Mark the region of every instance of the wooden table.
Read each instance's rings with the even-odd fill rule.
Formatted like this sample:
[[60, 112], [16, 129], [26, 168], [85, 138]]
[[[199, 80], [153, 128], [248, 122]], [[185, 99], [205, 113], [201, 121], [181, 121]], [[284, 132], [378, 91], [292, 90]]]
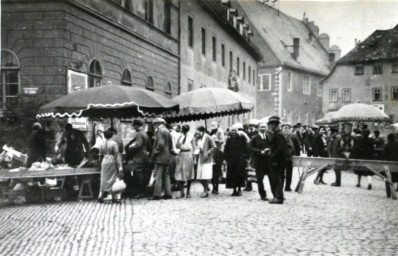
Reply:
[[293, 166], [304, 168], [300, 175], [298, 184], [295, 191], [299, 193], [302, 193], [305, 181], [310, 175], [317, 173], [321, 170], [325, 168], [337, 168], [342, 171], [365, 168], [373, 173], [385, 181], [387, 196], [395, 200], [398, 198], [394, 190], [391, 175], [391, 173], [398, 173], [398, 162], [385, 161], [369, 160], [348, 159], [336, 158], [308, 157], [299, 157], [295, 156], [293, 159]]
[[[99, 168], [78, 168], [56, 169], [52, 169], [44, 171], [27, 171], [9, 172], [9, 169], [0, 169], [0, 180], [8, 180], [12, 179], [25, 180], [36, 178], [50, 178], [72, 176], [84, 176], [99, 175], [100, 173]], [[78, 199], [89, 199], [93, 197], [91, 186], [91, 179], [86, 179], [88, 180], [83, 180], [79, 187], [79, 194]], [[90, 195], [87, 196], [83, 195], [83, 190], [84, 186], [88, 186], [89, 192], [90, 190]]]
[[44, 171], [27, 171], [9, 172], [9, 169], [0, 169], [0, 179], [4, 180], [13, 179], [21, 179], [44, 178], [48, 178], [64, 176], [74, 176], [91, 175], [100, 174], [100, 170], [97, 168], [69, 168], [67, 169], [52, 169]]

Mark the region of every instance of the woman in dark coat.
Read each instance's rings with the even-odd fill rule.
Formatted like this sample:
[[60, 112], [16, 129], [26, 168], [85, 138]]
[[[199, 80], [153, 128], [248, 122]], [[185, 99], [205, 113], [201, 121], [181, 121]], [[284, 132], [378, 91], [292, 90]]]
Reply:
[[230, 131], [229, 136], [226, 142], [224, 150], [224, 158], [227, 164], [226, 188], [230, 188], [233, 189], [232, 196], [241, 196], [241, 189], [245, 184], [246, 160], [247, 152], [247, 144], [246, 140], [243, 136], [239, 136], [237, 127], [233, 127]]
[[44, 134], [41, 126], [40, 123], [35, 123], [34, 122], [32, 131], [28, 138], [28, 143], [29, 147], [28, 156], [27, 166], [29, 169], [34, 162], [45, 161], [46, 159], [46, 146]]
[[[362, 136], [360, 137], [356, 140], [356, 144], [354, 147], [354, 158], [356, 159], [369, 160], [373, 159], [374, 155], [374, 142], [370, 137], [369, 139], [370, 131], [366, 129], [362, 131]], [[361, 169], [359, 170], [355, 170], [354, 173], [357, 174], [358, 178], [357, 187], [360, 187], [361, 183], [361, 177], [363, 176], [367, 176], [368, 178], [368, 190], [372, 189], [372, 177], [374, 174], [370, 171], [365, 169]]]

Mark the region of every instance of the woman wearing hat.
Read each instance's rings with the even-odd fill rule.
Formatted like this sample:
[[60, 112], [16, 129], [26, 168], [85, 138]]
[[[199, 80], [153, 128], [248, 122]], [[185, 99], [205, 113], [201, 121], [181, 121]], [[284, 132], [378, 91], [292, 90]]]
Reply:
[[245, 137], [239, 135], [238, 126], [233, 126], [230, 130], [230, 135], [227, 140], [225, 145], [224, 152], [224, 158], [226, 162], [227, 166], [226, 188], [234, 189], [231, 196], [241, 196], [241, 187], [245, 186], [246, 167], [247, 143]]
[[[112, 131], [107, 130], [104, 134], [106, 139], [104, 143], [100, 146], [101, 164], [101, 174], [100, 191], [98, 200], [101, 204], [104, 200], [104, 198], [108, 200], [112, 199], [111, 190], [113, 185], [118, 177], [122, 175], [123, 171], [122, 164], [119, 157], [118, 158], [119, 152], [118, 146], [116, 142], [112, 140], [113, 135], [114, 135]], [[113, 196], [113, 200], [118, 203], [120, 203], [121, 197], [121, 193], [115, 193]]]
[[206, 134], [205, 127], [199, 126], [195, 133], [195, 146], [194, 153], [197, 157], [198, 160], [197, 165], [197, 179], [201, 182], [204, 190], [200, 197], [204, 198], [209, 196], [209, 183], [212, 178], [213, 164], [212, 152], [216, 148], [216, 144], [210, 135]]

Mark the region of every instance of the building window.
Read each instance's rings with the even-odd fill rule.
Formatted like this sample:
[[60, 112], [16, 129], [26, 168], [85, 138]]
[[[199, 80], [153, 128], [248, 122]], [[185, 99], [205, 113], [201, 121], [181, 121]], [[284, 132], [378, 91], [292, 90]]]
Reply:
[[193, 90], [194, 88], [194, 81], [190, 79], [187, 79], [187, 91], [189, 92]]
[[357, 64], [355, 68], [355, 75], [363, 75], [364, 73], [364, 65], [362, 64]]
[[189, 16], [188, 17], [188, 45], [189, 47], [193, 47], [194, 41], [194, 37], [193, 22], [193, 18]]
[[147, 90], [154, 91], [155, 89], [153, 79], [150, 75], [147, 80], [146, 87]]
[[217, 49], [216, 44], [216, 37], [213, 36], [212, 39], [212, 55], [213, 61], [216, 61], [216, 49], [217, 51], [216, 47]]
[[153, 24], [153, 0], [145, 0], [144, 4], [145, 14], [145, 20]]
[[172, 92], [171, 84], [169, 82], [167, 83], [166, 83], [164, 87], [164, 91], [165, 95], [169, 98], [171, 98]]
[[349, 88], [343, 88], [342, 91], [342, 102], [350, 102], [351, 100], [351, 89]]
[[271, 89], [271, 75], [269, 74], [263, 74], [261, 75], [260, 76], [260, 91], [270, 91]]
[[372, 91], [372, 100], [375, 101], [382, 101], [382, 88], [373, 88]]
[[392, 87], [391, 90], [391, 100], [398, 100], [398, 87]]
[[243, 80], [246, 80], [246, 64], [247, 63], [243, 62]]
[[1, 50], [1, 69], [0, 92], [0, 109], [4, 109], [3, 110], [12, 108], [16, 105], [18, 100], [19, 86], [19, 74], [20, 68], [19, 61], [17, 57], [13, 52], [6, 50]]
[[89, 87], [96, 87], [101, 85], [102, 75], [102, 71], [100, 63], [98, 60], [92, 60], [91, 64], [90, 62], [88, 78], [89, 82]]
[[132, 82], [131, 75], [129, 71], [130, 70], [125, 69], [122, 75], [122, 77], [121, 84], [127, 86], [132, 86]]
[[288, 87], [287, 90], [291, 92], [293, 89], [292, 83], [293, 85], [292, 76], [292, 72], [288, 71], [290, 72], [287, 72], [287, 83]]
[[248, 70], [248, 82], [250, 85], [251, 81], [251, 68], [249, 65]]
[[225, 46], [223, 43], [221, 46], [221, 63], [224, 68], [225, 66]]
[[206, 53], [206, 32], [205, 28], [202, 27], [201, 33], [202, 35], [202, 54], [205, 55]]
[[171, 0], [165, 0], [164, 5], [164, 28], [166, 33], [170, 34], [171, 32]]
[[122, 6], [126, 9], [132, 12], [134, 11], [133, 9], [133, 5], [132, 0], [124, 0]]
[[238, 56], [237, 59], [237, 75], [240, 76], [240, 60]]
[[230, 69], [232, 72], [233, 68], [233, 55], [232, 51], [229, 52], [230, 64]]
[[375, 63], [373, 66], [373, 74], [382, 74], [383, 72], [383, 68], [382, 63]]
[[254, 87], [256, 84], [256, 72], [253, 68], [253, 81], [252, 79], [253, 82]]
[[304, 76], [303, 79], [303, 94], [305, 94], [310, 95], [311, 93], [311, 85], [310, 76]]
[[322, 97], [323, 92], [323, 88], [321, 83], [318, 81], [317, 82], [317, 95], [318, 97]]
[[394, 62], [393, 64], [392, 62], [392, 68], [391, 72], [394, 73], [398, 73], [398, 62]]
[[338, 89], [330, 89], [329, 92], [329, 102], [337, 102], [338, 96]]

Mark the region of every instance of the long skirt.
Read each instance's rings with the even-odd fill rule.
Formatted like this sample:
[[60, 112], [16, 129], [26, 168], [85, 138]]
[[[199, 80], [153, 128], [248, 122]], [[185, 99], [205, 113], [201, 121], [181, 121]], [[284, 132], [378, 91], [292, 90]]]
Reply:
[[226, 188], [232, 188], [241, 187], [245, 186], [246, 170], [245, 163], [244, 165], [244, 160], [240, 161], [239, 160], [237, 161], [228, 161], [227, 166], [226, 184]]
[[176, 158], [175, 179], [177, 181], [184, 181], [193, 180], [195, 177], [194, 173], [193, 158], [192, 151], [182, 152], [182, 150]]
[[108, 192], [110, 191], [118, 176], [118, 172], [116, 164], [116, 160], [114, 156], [112, 155], [104, 155], [101, 165], [101, 177], [100, 188], [100, 192]]

